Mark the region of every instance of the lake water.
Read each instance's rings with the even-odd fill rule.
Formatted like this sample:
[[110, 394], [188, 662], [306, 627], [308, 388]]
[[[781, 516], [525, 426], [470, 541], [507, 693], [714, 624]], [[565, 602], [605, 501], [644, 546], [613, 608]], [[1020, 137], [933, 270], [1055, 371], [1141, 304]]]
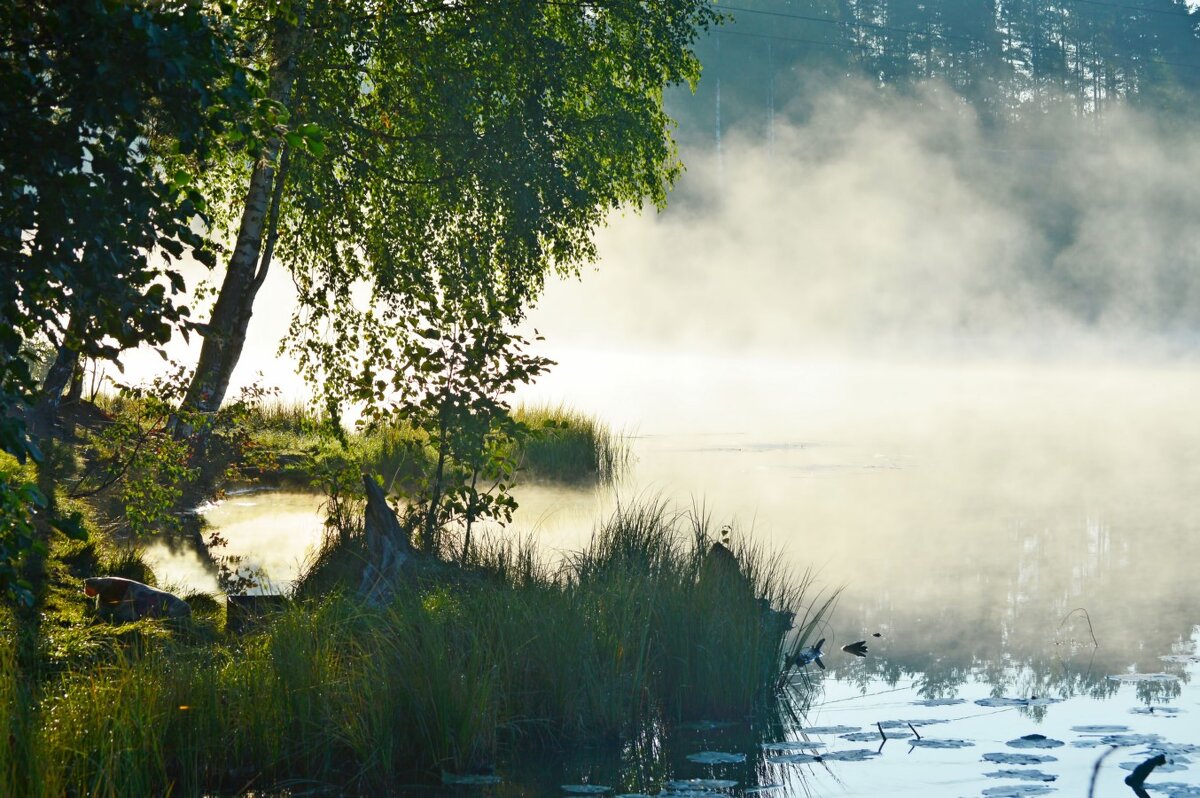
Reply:
[[[1153, 745], [1171, 744], [1172, 772], [1156, 771], [1147, 784], [1176, 784], [1153, 795], [1200, 796], [1200, 748], [1200, 660], [1195, 656], [1200, 635], [1200, 425], [1195, 422], [1200, 371], [1192, 367], [799, 363], [738, 358], [657, 358], [595, 355], [573, 369], [565, 364], [526, 399], [567, 402], [627, 429], [634, 463], [620, 486], [583, 491], [528, 485], [516, 492], [522, 507], [508, 535], [534, 531], [549, 555], [578, 547], [616, 503], [659, 497], [683, 509], [702, 502], [717, 528], [725, 522], [778, 550], [798, 570], [816, 568], [821, 586], [844, 589], [829, 627], [825, 675], [810, 674], [818, 691], [804, 727], [844, 727], [786, 736], [821, 742], [822, 761], [784, 762], [745, 728], [699, 729], [671, 740], [647, 761], [635, 753], [587, 750], [510, 768], [499, 794], [563, 794], [558, 785], [588, 782], [655, 794], [670, 779], [729, 779], [725, 794], [812, 795], [1087, 795], [1093, 764], [1112, 741], [1122, 745], [1100, 768], [1095, 796], [1129, 796], [1120, 764], [1146, 760]], [[266, 493], [232, 497], [208, 514], [235, 552], [262, 566], [285, 587], [321, 533], [316, 497]], [[164, 549], [154, 554], [168, 579], [208, 587], [204, 568]], [[908, 723], [893, 727], [883, 745], [875, 724], [908, 720], [923, 738], [963, 741], [958, 749], [910, 744]], [[1055, 758], [1029, 767], [984, 760], [984, 754], [1028, 754]], [[686, 759], [702, 750], [748, 756], [745, 762], [702, 764]], [[1046, 735], [1050, 748], [1022, 749], [1008, 743], [1028, 734]], [[864, 660], [844, 654], [840, 645], [864, 638], [871, 648]], [[843, 760], [843, 751], [867, 751], [864, 761]]]

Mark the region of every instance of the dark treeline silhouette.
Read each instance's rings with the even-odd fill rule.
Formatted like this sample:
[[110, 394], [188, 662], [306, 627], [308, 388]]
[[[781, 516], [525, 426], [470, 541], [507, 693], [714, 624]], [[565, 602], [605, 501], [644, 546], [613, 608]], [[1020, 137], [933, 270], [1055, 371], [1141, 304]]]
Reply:
[[705, 69], [698, 102], [687, 104], [692, 115], [712, 115], [709, 125], [694, 117], [692, 122], [720, 138], [720, 130], [736, 124], [768, 128], [776, 113], [793, 100], [797, 84], [820, 74], [832, 78], [857, 78], [900, 88], [935, 79], [949, 86], [988, 123], [1012, 121], [1033, 112], [1070, 111], [1082, 116], [1096, 113], [1122, 99], [1159, 110], [1188, 111], [1200, 91], [1200, 10], [1191, 12], [1184, 0], [723, 0], [715, 5], [729, 18], [698, 50]]

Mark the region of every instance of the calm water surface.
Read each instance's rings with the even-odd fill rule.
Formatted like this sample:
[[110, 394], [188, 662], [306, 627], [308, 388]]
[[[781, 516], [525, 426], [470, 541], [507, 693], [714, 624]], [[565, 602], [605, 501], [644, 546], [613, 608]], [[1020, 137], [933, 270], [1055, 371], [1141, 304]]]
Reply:
[[[550, 557], [583, 544], [595, 523], [618, 503], [659, 497], [683, 509], [701, 503], [714, 521], [766, 542], [797, 569], [818, 568], [821, 585], [845, 588], [826, 634], [828, 673], [813, 677], [817, 696], [803, 727], [844, 727], [834, 731], [695, 729], [641, 749], [572, 751], [547, 761], [509, 766], [504, 787], [471, 789], [513, 795], [562, 794], [559, 784], [600, 783], [621, 791], [657, 794], [670, 779], [728, 779], [724, 794], [813, 795], [1087, 795], [1093, 764], [1112, 741], [1123, 744], [1100, 769], [1096, 796], [1130, 796], [1120, 764], [1142, 761], [1154, 744], [1171, 743], [1176, 770], [1151, 776], [1152, 795], [1200, 796], [1200, 715], [1198, 642], [1200, 638], [1200, 425], [1195, 421], [1200, 369], [1178, 367], [969, 366], [814, 364], [709, 358], [594, 356], [572, 372], [565, 364], [527, 399], [563, 401], [612, 420], [630, 433], [635, 465], [619, 487], [585, 491], [527, 485], [517, 492], [522, 507], [509, 534], [535, 533]], [[208, 514], [230, 545], [286, 586], [321, 531], [313, 496], [260, 494], [231, 498]], [[864, 761], [776, 762], [762, 744], [789, 739], [819, 741], [818, 752], [867, 751]], [[961, 741], [962, 748], [912, 746], [906, 723], [881, 744], [875, 724], [908, 720], [923, 738]], [[160, 560], [175, 579], [205, 586], [203, 569], [163, 551]], [[747, 755], [746, 762], [701, 765], [686, 758], [703, 750]], [[985, 753], [1053, 756], [1029, 767], [986, 761]], [[1007, 743], [1028, 734], [1046, 735], [1050, 749], [1019, 749]], [[837, 649], [865, 637], [871, 649], [867, 659], [852, 658]], [[996, 706], [998, 697], [1026, 703]]]

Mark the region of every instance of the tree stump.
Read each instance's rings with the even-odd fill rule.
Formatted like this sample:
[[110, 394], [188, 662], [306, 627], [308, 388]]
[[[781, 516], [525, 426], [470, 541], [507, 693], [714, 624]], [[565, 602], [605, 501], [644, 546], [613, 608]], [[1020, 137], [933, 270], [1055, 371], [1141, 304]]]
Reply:
[[368, 557], [363, 570], [358, 592], [365, 602], [374, 606], [383, 606], [391, 599], [401, 578], [404, 567], [412, 558], [411, 541], [392, 509], [388, 504], [384, 491], [370, 475], [364, 473], [363, 477], [367, 501], [365, 514], [364, 533]]

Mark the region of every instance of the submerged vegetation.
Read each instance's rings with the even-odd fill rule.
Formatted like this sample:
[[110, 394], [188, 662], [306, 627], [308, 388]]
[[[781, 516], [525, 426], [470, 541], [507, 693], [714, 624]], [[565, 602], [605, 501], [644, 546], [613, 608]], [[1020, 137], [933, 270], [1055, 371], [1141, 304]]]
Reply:
[[[63, 795], [192, 794], [294, 783], [350, 785], [359, 790], [383, 790], [398, 783], [437, 781], [440, 772], [487, 772], [504, 750], [584, 740], [620, 740], [651, 726], [663, 732], [685, 720], [767, 718], [793, 710], [806, 699], [779, 676], [786, 650], [810, 641], [833, 597], [813, 597], [810, 582], [790, 578], [767, 553], [743, 541], [734, 548], [744, 567], [744, 581], [703, 578], [710, 538], [705, 519], [670, 512], [658, 503], [621, 509], [595, 532], [590, 545], [555, 568], [540, 560], [532, 544], [485, 542], [461, 569], [431, 562], [418, 570], [410, 588], [384, 607], [366, 607], [328, 570], [314, 569], [299, 601], [244, 637], [221, 634], [211, 609], [194, 600], [195, 630], [142, 620], [114, 638], [107, 625], [79, 628], [73, 653], [31, 672], [20, 665], [9, 635], [0, 654], [0, 729], [17, 742], [0, 748], [0, 786], [6, 794]], [[778, 611], [796, 613], [799, 629], [785, 638]], [[350, 557], [358, 540], [331, 544]], [[100, 649], [82, 641], [108, 640]]]

